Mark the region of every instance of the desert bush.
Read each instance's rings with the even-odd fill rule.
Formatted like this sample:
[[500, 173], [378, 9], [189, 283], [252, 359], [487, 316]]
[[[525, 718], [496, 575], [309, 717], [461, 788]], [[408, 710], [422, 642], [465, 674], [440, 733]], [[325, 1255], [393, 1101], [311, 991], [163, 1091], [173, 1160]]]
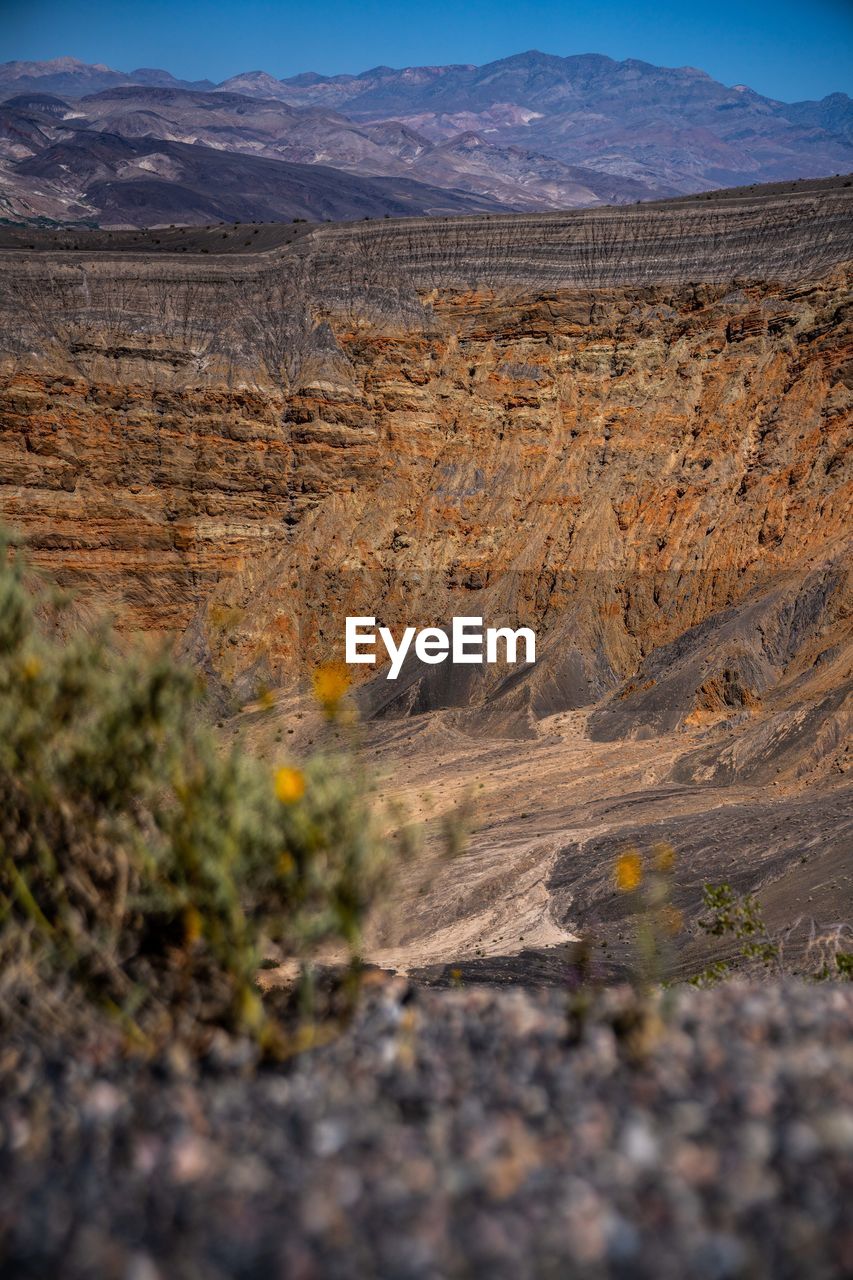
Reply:
[[0, 556], [0, 1020], [77, 1018], [81, 1009], [107, 1010], [148, 1037], [220, 1025], [251, 1033], [270, 1043], [276, 1029], [255, 985], [258, 968], [272, 947], [307, 968], [319, 950], [356, 960], [362, 919], [384, 875], [387, 859], [375, 826], [364, 776], [345, 756], [316, 755], [303, 767], [270, 768], [235, 746], [222, 747], [201, 715], [202, 689], [197, 675], [165, 654], [120, 656], [106, 628], [95, 634], [77, 631], [63, 642], [35, 616], [62, 605], [33, 597], [25, 585], [21, 557], [5, 541]]
[[812, 918], [809, 922], [809, 936], [805, 951], [805, 959], [811, 970], [811, 975], [817, 982], [834, 979], [853, 981], [853, 951], [849, 950], [853, 936], [853, 928], [849, 923], [843, 922], [821, 927]]
[[[726, 882], [716, 885], [707, 882], [703, 888], [703, 913], [698, 922], [701, 930], [711, 937], [733, 939], [738, 945], [738, 961], [748, 964], [758, 962], [766, 969], [782, 974], [789, 973], [817, 981], [834, 980], [850, 980], [853, 975], [853, 954], [848, 949], [853, 930], [847, 922], [819, 926], [815, 920], [798, 917], [774, 935], [767, 929], [756, 894], [740, 895]], [[695, 985], [706, 986], [729, 976], [733, 965], [726, 959], [718, 959], [690, 980]]]
[[[738, 941], [741, 958], [745, 961], [760, 961], [765, 968], [779, 967], [781, 960], [780, 946], [768, 933], [757, 898], [754, 894], [738, 895], [728, 883], [718, 884], [706, 883], [703, 888], [703, 913], [698, 922], [701, 930], [712, 938], [730, 937]], [[717, 958], [700, 974], [691, 979], [692, 985], [708, 985], [727, 976], [730, 971], [729, 961]]]

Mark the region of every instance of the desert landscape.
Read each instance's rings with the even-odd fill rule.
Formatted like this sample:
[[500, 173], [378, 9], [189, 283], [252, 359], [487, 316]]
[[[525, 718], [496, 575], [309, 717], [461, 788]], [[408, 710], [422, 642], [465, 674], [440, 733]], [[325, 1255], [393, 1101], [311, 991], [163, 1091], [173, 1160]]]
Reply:
[[[853, 948], [853, 413], [853, 144], [847, 95], [786, 104], [686, 67], [529, 53], [484, 64], [195, 81], [67, 59], [2, 64], [0, 72], [0, 728], [0, 1275], [108, 1280], [557, 1278], [831, 1280], [851, 1272]], [[368, 616], [394, 636], [470, 616], [536, 633], [536, 663], [425, 664], [412, 649], [401, 668], [345, 665], [345, 619]]]
[[23, 531], [33, 564], [72, 593], [81, 617], [112, 610], [122, 634], [167, 638], [204, 670], [225, 734], [239, 731], [264, 758], [305, 750], [325, 732], [306, 682], [314, 667], [342, 659], [345, 616], [373, 614], [391, 627], [445, 624], [457, 613], [536, 628], [540, 652], [532, 669], [426, 667], [411, 656], [397, 682], [356, 668], [366, 757], [380, 769], [386, 793], [434, 826], [466, 797], [477, 813], [470, 849], [400, 913], [405, 931], [377, 941], [376, 957], [391, 968], [502, 964], [521, 954], [542, 965], [550, 948], [599, 928], [617, 965], [622, 921], [609, 870], [620, 847], [668, 840], [684, 852], [678, 895], [688, 917], [701, 911], [701, 884], [715, 877], [763, 894], [774, 929], [792, 928], [791, 955], [807, 943], [810, 919], [827, 926], [850, 915], [850, 273], [853, 190], [840, 181], [587, 214], [315, 228], [263, 250], [202, 252], [173, 257], [169, 244], [128, 249], [120, 232], [68, 253], [42, 231], [24, 253], [8, 231], [3, 252], [8, 350], [2, 395], [3, 517]]

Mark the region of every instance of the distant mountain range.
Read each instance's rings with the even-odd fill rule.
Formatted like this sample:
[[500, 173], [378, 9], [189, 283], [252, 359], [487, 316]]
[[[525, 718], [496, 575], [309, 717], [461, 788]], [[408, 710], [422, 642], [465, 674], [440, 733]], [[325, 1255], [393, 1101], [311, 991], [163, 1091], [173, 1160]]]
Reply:
[[726, 87], [696, 68], [662, 68], [632, 59], [619, 62], [597, 54], [563, 58], [531, 51], [482, 66], [379, 68], [357, 75], [322, 76], [312, 72], [282, 80], [255, 70], [220, 83], [183, 81], [157, 68], [125, 73], [68, 58], [0, 64], [0, 220], [136, 226], [226, 221], [310, 220], [557, 208], [629, 202], [731, 186], [848, 172], [853, 166], [853, 101], [843, 93], [793, 105], [763, 97], [745, 86]]

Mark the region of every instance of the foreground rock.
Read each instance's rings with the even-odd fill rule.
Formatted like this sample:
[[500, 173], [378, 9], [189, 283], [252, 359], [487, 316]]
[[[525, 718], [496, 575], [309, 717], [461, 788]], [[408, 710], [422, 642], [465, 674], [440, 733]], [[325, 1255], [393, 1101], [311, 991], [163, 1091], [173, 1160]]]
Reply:
[[853, 1177], [853, 1117], [851, 1089], [853, 993], [840, 985], [729, 985], [709, 991], [680, 990], [666, 1025], [640, 1037], [630, 1031], [631, 997], [611, 991], [575, 1044], [563, 993], [423, 992], [392, 982], [373, 995], [353, 1027], [332, 1044], [278, 1068], [252, 1074], [220, 1060], [200, 1070], [175, 1055], [165, 1068], [129, 1070], [7, 1043], [0, 1064], [0, 1247], [8, 1274], [155, 1279], [160, 1276], [382, 1277], [386, 1280], [451, 1276], [680, 1278], [836, 1277], [853, 1268], [853, 1237], [845, 1221]]

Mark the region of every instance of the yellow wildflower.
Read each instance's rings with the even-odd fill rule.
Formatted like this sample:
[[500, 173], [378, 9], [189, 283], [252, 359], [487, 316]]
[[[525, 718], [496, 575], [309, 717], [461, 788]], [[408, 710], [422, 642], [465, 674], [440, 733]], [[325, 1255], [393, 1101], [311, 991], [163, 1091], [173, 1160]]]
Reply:
[[278, 769], [275, 775], [275, 790], [277, 798], [284, 804], [291, 804], [296, 802], [304, 796], [305, 790], [305, 777], [301, 770], [286, 766]]
[[185, 943], [190, 946], [196, 942], [202, 935], [203, 927], [203, 923], [201, 915], [197, 909], [193, 905], [188, 905], [184, 912], [183, 918]]
[[278, 870], [281, 875], [288, 876], [292, 875], [296, 868], [296, 864], [292, 854], [285, 850], [280, 856], [278, 862]]
[[24, 660], [23, 667], [23, 675], [28, 680], [34, 680], [40, 675], [42, 668], [41, 662], [35, 655], [30, 655]]
[[349, 689], [350, 681], [348, 673], [344, 665], [340, 663], [330, 663], [317, 668], [313, 675], [313, 684], [314, 694], [328, 715], [333, 716], [336, 712], [339, 703]]
[[616, 883], [619, 890], [623, 892], [629, 892], [635, 890], [642, 881], [642, 865], [640, 856], [635, 850], [624, 852], [617, 860], [615, 873]]
[[662, 842], [655, 847], [655, 864], [657, 870], [663, 873], [667, 873], [673, 870], [675, 859], [675, 852], [672, 846], [668, 843]]
[[244, 987], [240, 992], [239, 1001], [240, 1018], [244, 1026], [250, 1030], [258, 1029], [262, 1025], [264, 1018], [264, 1010], [260, 997], [257, 992], [248, 987]]
[[671, 905], [667, 905], [664, 909], [663, 915], [666, 929], [670, 935], [674, 936], [682, 930], [684, 921], [683, 914], [679, 909]]

